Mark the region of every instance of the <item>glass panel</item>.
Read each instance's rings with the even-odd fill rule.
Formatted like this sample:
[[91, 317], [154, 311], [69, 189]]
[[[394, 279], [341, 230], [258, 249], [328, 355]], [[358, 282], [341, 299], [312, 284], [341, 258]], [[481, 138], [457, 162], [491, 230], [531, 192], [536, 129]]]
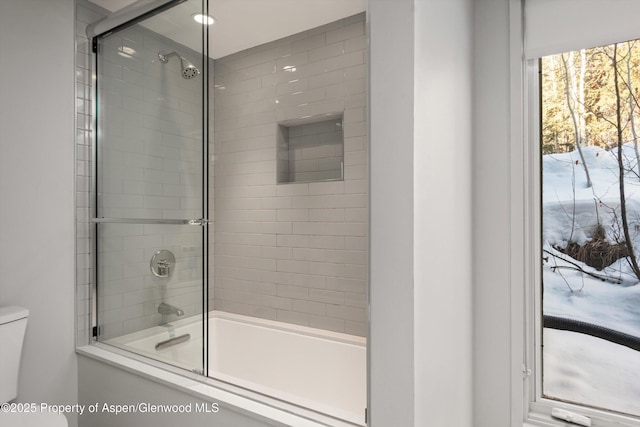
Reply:
[[638, 95], [640, 84], [640, 42], [633, 41], [542, 58], [541, 96], [542, 102], [541, 119], [543, 235], [543, 396], [628, 414], [640, 415], [640, 271], [637, 267], [640, 244], [640, 180], [637, 135], [640, 130]]
[[193, 21], [193, 14], [203, 13], [203, 0], [189, 0], [149, 15], [97, 38], [96, 71], [97, 134], [96, 139], [96, 208], [97, 268], [96, 272], [98, 340], [197, 372], [204, 372], [205, 353], [203, 312], [206, 300], [206, 248], [203, 244], [208, 226], [179, 224], [195, 219], [207, 218], [205, 162], [206, 156], [206, 89], [208, 85], [204, 26]]
[[203, 344], [202, 295], [203, 256], [201, 227], [185, 225], [113, 224], [98, 224], [97, 236], [98, 266], [97, 272], [98, 288], [99, 340], [162, 361], [191, 370], [203, 370], [202, 348]]
[[[298, 8], [292, 1], [281, 22], [316, 22], [308, 27], [273, 28], [275, 22], [265, 19], [264, 28], [277, 29], [272, 37], [251, 42], [243, 35], [244, 11], [242, 5], [233, 10], [213, 9], [217, 22], [212, 26], [213, 78], [213, 150], [216, 160], [211, 185], [215, 211], [214, 264], [209, 318], [210, 346], [208, 375], [359, 425], [365, 424], [366, 390], [366, 351], [368, 288], [368, 145], [366, 104], [367, 76], [366, 18], [361, 9], [332, 22], [315, 20], [323, 2], [311, 1]], [[266, 11], [267, 5], [251, 1], [251, 8]], [[225, 25], [238, 33], [224, 33]]]
[[100, 38], [97, 62], [98, 141], [97, 184], [99, 216], [126, 218], [198, 218], [202, 216], [203, 194], [203, 81], [205, 74], [196, 74], [203, 69], [201, 41], [197, 46], [181, 44], [175, 27], [168, 25], [165, 32], [152, 31], [168, 19], [167, 15], [185, 15], [191, 20], [191, 9], [200, 10], [201, 0], [193, 0], [179, 5], [134, 25]]

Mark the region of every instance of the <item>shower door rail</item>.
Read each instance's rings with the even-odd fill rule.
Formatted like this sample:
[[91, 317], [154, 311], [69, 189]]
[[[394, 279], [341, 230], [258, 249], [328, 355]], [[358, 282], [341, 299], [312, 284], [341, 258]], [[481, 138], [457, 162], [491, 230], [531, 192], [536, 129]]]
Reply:
[[101, 217], [97, 218], [92, 218], [91, 222], [96, 224], [103, 223], [115, 223], [138, 224], [153, 224], [176, 225], [185, 225], [204, 226], [209, 224], [213, 221], [204, 218], [190, 219], [159, 219], [137, 218], [114, 218]]

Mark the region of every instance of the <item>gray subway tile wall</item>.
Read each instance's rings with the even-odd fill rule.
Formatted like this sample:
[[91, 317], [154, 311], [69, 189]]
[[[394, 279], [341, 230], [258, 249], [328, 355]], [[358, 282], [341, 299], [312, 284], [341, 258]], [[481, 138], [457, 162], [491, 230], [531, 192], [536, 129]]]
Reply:
[[92, 216], [90, 195], [93, 165], [92, 156], [92, 108], [93, 96], [92, 81], [91, 46], [86, 34], [86, 26], [104, 17], [105, 11], [87, 2], [80, 1], [76, 3], [76, 152], [76, 262], [77, 333], [76, 340], [77, 345], [86, 345], [90, 340], [91, 313], [90, 304], [90, 285], [93, 275], [91, 259], [93, 251], [93, 245], [90, 224], [90, 220]]
[[[368, 190], [366, 100], [366, 60], [365, 15], [361, 14], [215, 60], [214, 126], [215, 262], [213, 301], [215, 309], [357, 335], [366, 335], [368, 276]], [[335, 138], [328, 144], [290, 140], [305, 130], [324, 126], [316, 123], [340, 116], [342, 129], [339, 144]], [[328, 165], [329, 175], [291, 175], [292, 162], [306, 158], [313, 161], [298, 163], [299, 172], [318, 171], [321, 161]], [[337, 175], [336, 157], [343, 157], [344, 177]], [[288, 137], [287, 155], [282, 155], [284, 142]]]

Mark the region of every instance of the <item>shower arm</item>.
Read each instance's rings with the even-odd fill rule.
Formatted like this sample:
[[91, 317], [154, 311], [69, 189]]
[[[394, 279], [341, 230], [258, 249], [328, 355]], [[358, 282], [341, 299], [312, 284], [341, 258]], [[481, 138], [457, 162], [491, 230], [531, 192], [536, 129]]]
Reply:
[[182, 60], [181, 61], [185, 59], [177, 53], [176, 51], [165, 54], [159, 53], [158, 52], [158, 57], [161, 62], [166, 63], [168, 62], [170, 57], [176, 56], [180, 58]]

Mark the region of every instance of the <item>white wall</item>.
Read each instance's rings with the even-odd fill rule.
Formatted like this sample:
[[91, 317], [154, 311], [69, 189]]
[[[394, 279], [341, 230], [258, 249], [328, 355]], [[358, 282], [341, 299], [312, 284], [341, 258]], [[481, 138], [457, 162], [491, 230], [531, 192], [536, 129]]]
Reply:
[[[511, 344], [512, 337], [522, 340], [522, 324], [512, 323], [511, 302], [519, 288], [518, 269], [522, 260], [522, 245], [515, 244], [511, 247], [512, 239], [517, 236], [517, 229], [522, 227], [522, 221], [511, 222], [522, 208], [521, 201], [511, 199], [512, 178], [523, 175], [520, 170], [511, 171], [511, 157], [519, 154], [512, 150], [511, 140], [522, 140], [516, 125], [512, 130], [512, 116], [519, 115], [520, 107], [516, 99], [520, 92], [518, 82], [521, 77], [517, 66], [521, 57], [520, 28], [518, 24], [520, 17], [520, 0], [477, 0], [475, 6], [475, 111], [473, 165], [473, 213], [474, 331], [474, 425], [480, 427], [499, 427], [516, 426], [521, 418], [522, 399], [513, 396], [522, 395], [523, 386], [520, 363], [513, 364], [512, 351], [522, 351]], [[515, 44], [511, 45], [512, 36]]]
[[413, 191], [414, 27], [413, 0], [370, 0], [368, 6], [370, 49], [370, 143], [370, 327], [369, 341], [370, 351], [369, 369], [370, 391], [369, 414], [372, 427], [397, 426], [414, 426], [414, 307], [413, 303], [414, 283], [413, 234], [414, 230]]
[[30, 315], [21, 365], [18, 402], [77, 403], [77, 366], [74, 348], [74, 59], [74, 2], [70, 0], [3, 0], [0, 4], [0, 55], [2, 62], [0, 69], [0, 305], [19, 305], [30, 309]]
[[472, 426], [472, 336], [471, 225], [472, 71], [472, 2], [467, 0], [445, 2], [434, 0], [370, 0], [369, 5], [371, 49], [371, 296], [371, 426]]
[[414, 272], [415, 426], [472, 426], [472, 319], [471, 174], [473, 91], [472, 83], [473, 69], [472, 54], [473, 0], [415, 0], [415, 67], [414, 148]]

